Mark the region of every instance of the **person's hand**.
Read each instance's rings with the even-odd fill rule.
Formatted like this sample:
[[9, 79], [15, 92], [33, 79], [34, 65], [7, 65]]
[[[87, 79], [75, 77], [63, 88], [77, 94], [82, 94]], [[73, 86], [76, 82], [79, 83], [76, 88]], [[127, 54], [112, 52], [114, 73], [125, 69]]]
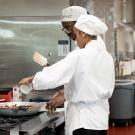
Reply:
[[64, 95], [64, 90], [59, 90], [61, 91], [58, 91], [51, 97], [54, 98], [60, 95]]
[[31, 83], [32, 83], [32, 81], [34, 77], [35, 76], [30, 76], [32, 77], [23, 78], [19, 83], [19, 85], [26, 84], [27, 85]]
[[50, 113], [51, 113], [55, 111], [56, 107], [57, 107], [63, 104], [65, 100], [64, 93], [65, 92], [56, 92], [53, 96], [53, 98], [47, 103], [46, 108], [46, 110], [47, 108]]

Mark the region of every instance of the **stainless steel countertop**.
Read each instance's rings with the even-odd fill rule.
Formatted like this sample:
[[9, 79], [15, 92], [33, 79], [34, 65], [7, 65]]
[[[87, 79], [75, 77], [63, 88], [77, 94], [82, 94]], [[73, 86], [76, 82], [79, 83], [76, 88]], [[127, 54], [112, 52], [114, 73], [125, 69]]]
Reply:
[[50, 114], [47, 112], [42, 113], [37, 116], [36, 116], [33, 118], [25, 122], [21, 123], [14, 128], [12, 129], [10, 129], [10, 135], [19, 135], [19, 132], [25, 132], [25, 135], [33, 135], [38, 132], [45, 128], [46, 127], [50, 127], [54, 128], [58, 126], [64, 122], [64, 110], [56, 112], [55, 112], [52, 114]]
[[124, 80], [125, 79], [130, 79], [128, 80], [132, 79], [130, 80], [135, 80], [135, 75], [126, 75], [128, 76], [124, 76], [116, 77], [116, 81], [118, 79]]
[[129, 75], [127, 76], [116, 77], [115, 81], [115, 85], [124, 85], [122, 86], [127, 85], [135, 84], [135, 76], [130, 75], [129, 77]]

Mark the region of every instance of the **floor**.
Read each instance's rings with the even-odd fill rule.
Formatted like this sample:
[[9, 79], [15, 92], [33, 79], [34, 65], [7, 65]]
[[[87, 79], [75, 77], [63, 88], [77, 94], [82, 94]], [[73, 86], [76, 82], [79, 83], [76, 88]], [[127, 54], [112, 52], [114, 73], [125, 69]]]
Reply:
[[108, 135], [135, 135], [135, 125], [131, 125], [133, 126], [125, 127], [111, 127], [109, 130]]
[[135, 135], [135, 122], [132, 123], [134, 124], [127, 126], [123, 125], [125, 126], [121, 125], [123, 126], [113, 126], [115, 127], [110, 126], [108, 133], [108, 135]]

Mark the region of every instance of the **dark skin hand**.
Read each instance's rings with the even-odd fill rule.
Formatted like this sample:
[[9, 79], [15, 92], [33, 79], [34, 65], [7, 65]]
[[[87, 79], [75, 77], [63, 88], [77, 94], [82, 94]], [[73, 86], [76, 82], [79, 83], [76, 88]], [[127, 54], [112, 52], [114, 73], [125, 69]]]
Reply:
[[29, 76], [31, 77], [23, 78], [19, 83], [19, 85], [26, 84], [26, 85], [32, 83], [32, 81], [34, 78], [34, 76]]
[[46, 110], [47, 108], [49, 112], [52, 113], [55, 111], [56, 107], [57, 107], [63, 104], [65, 100], [64, 94], [64, 90], [59, 90], [61, 91], [56, 92], [51, 100], [47, 103], [46, 108]]

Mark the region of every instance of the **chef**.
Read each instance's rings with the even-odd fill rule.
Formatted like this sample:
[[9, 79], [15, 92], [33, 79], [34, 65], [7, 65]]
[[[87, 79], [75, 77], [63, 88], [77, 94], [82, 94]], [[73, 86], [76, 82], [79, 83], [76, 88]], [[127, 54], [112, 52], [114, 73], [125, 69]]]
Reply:
[[65, 128], [65, 135], [107, 135], [108, 124], [109, 108], [108, 100], [112, 95], [114, 87], [114, 65], [113, 60], [111, 56], [104, 47], [100, 44], [100, 40], [97, 40], [97, 36], [103, 34], [107, 31], [107, 27], [101, 20], [94, 16], [90, 15], [81, 15], [77, 21], [75, 25], [74, 30], [76, 37], [77, 44], [80, 49], [75, 50], [70, 53], [63, 59], [49, 67], [44, 67], [42, 71], [37, 72], [34, 76], [22, 79], [19, 83], [22, 84], [27, 84], [32, 82], [34, 90], [51, 89], [59, 86], [64, 85], [64, 92], [66, 98], [69, 102], [66, 109]]
[[[62, 30], [73, 40], [75, 40], [76, 36], [73, 30], [73, 28], [80, 15], [86, 15], [87, 13], [86, 9], [82, 7], [78, 6], [71, 6], [69, 7], [68, 7], [62, 10], [61, 21], [63, 27]], [[65, 108], [68, 102], [66, 99], [65, 98], [64, 94], [64, 90], [60, 90], [58, 91], [54, 94], [52, 98], [47, 104], [46, 108], [50, 110], [55, 110], [55, 108], [63, 104], [64, 102], [64, 106]], [[101, 37], [99, 36], [98, 35], [97, 40], [99, 40], [102, 47], [104, 47], [105, 50], [106, 48], [106, 47]], [[77, 45], [76, 40], [75, 42], [76, 48], [74, 49], [78, 49], [79, 47]], [[66, 102], [64, 101], [66, 100]]]

